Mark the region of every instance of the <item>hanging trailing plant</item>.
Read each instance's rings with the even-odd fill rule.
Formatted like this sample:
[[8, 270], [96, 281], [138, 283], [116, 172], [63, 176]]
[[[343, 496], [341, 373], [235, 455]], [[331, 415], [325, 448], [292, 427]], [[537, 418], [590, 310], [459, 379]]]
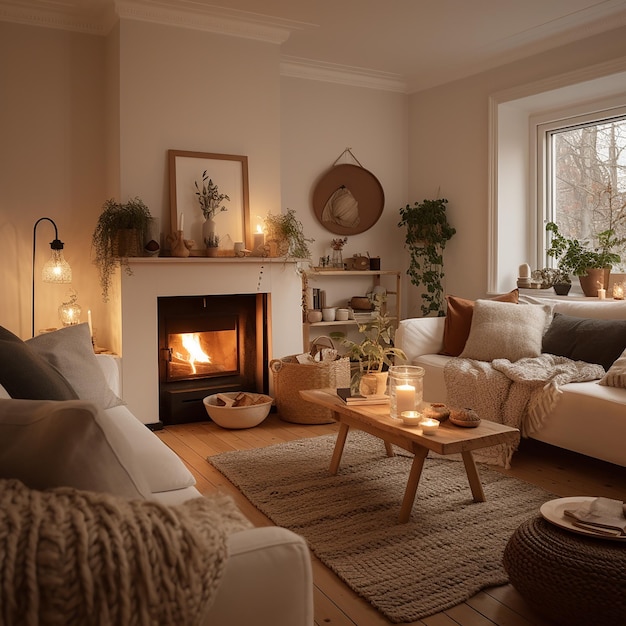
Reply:
[[424, 317], [434, 314], [440, 317], [445, 316], [443, 292], [443, 254], [446, 244], [456, 232], [455, 228], [451, 227], [447, 221], [446, 210], [447, 199], [441, 198], [434, 200], [424, 200], [420, 203], [415, 202], [413, 206], [409, 205], [400, 209], [401, 220], [397, 226], [406, 228], [405, 247], [410, 251], [410, 263], [407, 273], [410, 277], [411, 283], [417, 287], [423, 286], [426, 290], [421, 293], [422, 300], [421, 311]]

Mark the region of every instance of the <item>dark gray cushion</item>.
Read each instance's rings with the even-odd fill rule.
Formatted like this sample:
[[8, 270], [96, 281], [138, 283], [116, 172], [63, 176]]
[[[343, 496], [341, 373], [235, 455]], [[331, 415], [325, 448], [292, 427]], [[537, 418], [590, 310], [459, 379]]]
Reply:
[[607, 372], [613, 363], [618, 359], [626, 347], [626, 320], [607, 320], [576, 317], [555, 313], [551, 324], [543, 337], [542, 352], [602, 365]]
[[68, 381], [56, 369], [37, 354], [18, 337], [6, 329], [0, 326], [0, 383], [6, 390], [12, 398], [39, 400], [70, 400], [79, 398]]

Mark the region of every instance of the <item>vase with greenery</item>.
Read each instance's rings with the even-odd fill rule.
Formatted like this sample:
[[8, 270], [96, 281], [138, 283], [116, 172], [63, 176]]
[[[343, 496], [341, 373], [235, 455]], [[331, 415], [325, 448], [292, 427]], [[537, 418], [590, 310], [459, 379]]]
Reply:
[[111, 285], [111, 278], [117, 267], [123, 267], [127, 273], [131, 274], [128, 257], [141, 256], [144, 235], [148, 230], [152, 218], [148, 208], [140, 198], [136, 197], [124, 203], [120, 203], [111, 198], [105, 202], [92, 236], [93, 262], [98, 266], [101, 289], [104, 301], [108, 301], [109, 292]]
[[560, 231], [556, 222], [547, 222], [546, 227], [546, 232], [551, 233], [550, 246], [546, 251], [547, 255], [557, 260], [557, 267], [566, 274], [578, 276], [582, 289], [586, 296], [595, 296], [599, 287], [598, 282], [603, 288], [607, 288], [612, 265], [621, 263], [621, 256], [614, 251], [626, 244], [626, 238], [617, 237], [613, 229], [605, 230], [597, 235], [598, 246], [592, 246], [588, 241], [565, 237]]
[[393, 365], [395, 357], [406, 360], [406, 355], [403, 350], [394, 346], [394, 336], [395, 332], [394, 319], [384, 309], [384, 296], [376, 295], [374, 299], [375, 310], [371, 313], [363, 314], [354, 314], [361, 340], [356, 341], [349, 339], [344, 333], [336, 332], [330, 334], [331, 338], [339, 340], [342, 345], [347, 348], [346, 354], [357, 367], [351, 379], [351, 387], [354, 392], [359, 391], [363, 393], [363, 380], [365, 377], [368, 388], [373, 387], [367, 380], [378, 374], [385, 377], [376, 384], [379, 390], [384, 389], [388, 367]]
[[444, 274], [443, 267], [443, 253], [447, 243], [457, 231], [448, 222], [446, 214], [447, 199], [440, 198], [435, 200], [426, 199], [400, 209], [401, 219], [398, 226], [406, 229], [405, 244], [410, 253], [410, 261], [407, 273], [410, 277], [411, 283], [417, 287], [423, 285], [421, 312], [424, 317], [434, 314], [440, 317], [445, 315], [443, 294], [444, 290], [443, 283]]
[[[213, 237], [215, 233], [215, 225], [214, 218], [217, 213], [227, 211], [227, 207], [223, 203], [231, 200], [227, 194], [220, 193], [218, 187], [207, 174], [207, 170], [203, 171], [201, 183], [194, 181], [195, 189], [195, 194], [198, 198], [199, 204], [204, 217], [205, 221], [202, 227], [202, 233], [205, 243]], [[207, 244], [207, 248], [212, 247]]]
[[265, 243], [269, 251], [269, 256], [288, 256], [293, 258], [308, 259], [312, 256], [308, 244], [315, 240], [305, 236], [302, 223], [296, 217], [294, 209], [287, 209], [286, 213], [276, 214], [268, 214], [265, 218]]

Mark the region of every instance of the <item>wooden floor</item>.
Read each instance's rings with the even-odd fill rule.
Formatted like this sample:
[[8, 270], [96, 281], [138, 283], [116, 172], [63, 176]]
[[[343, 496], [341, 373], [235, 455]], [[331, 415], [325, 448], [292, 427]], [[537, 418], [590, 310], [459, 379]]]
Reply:
[[[249, 503], [231, 483], [205, 460], [207, 456], [226, 451], [255, 448], [302, 438], [337, 432], [337, 425], [301, 425], [284, 422], [273, 412], [259, 427], [245, 430], [225, 430], [210, 422], [171, 426], [155, 433], [179, 455], [196, 478], [198, 489], [205, 495], [219, 488], [231, 493], [246, 516], [257, 526], [271, 525], [271, 521]], [[526, 439], [513, 459], [513, 468], [502, 472], [533, 483], [561, 496], [588, 495], [609, 497], [626, 501], [626, 468], [610, 465]], [[410, 624], [414, 626], [551, 626], [550, 622], [540, 618], [509, 584], [485, 590], [459, 606]], [[385, 626], [392, 623], [353, 592], [312, 555], [314, 579], [315, 619], [316, 626]]]

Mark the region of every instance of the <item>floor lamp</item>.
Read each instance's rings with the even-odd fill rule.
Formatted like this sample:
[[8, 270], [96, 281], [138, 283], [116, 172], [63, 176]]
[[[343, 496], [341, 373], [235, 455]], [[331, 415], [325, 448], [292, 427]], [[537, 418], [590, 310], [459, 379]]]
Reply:
[[54, 226], [55, 234], [54, 240], [50, 243], [51, 251], [51, 258], [44, 265], [42, 271], [42, 281], [50, 283], [71, 283], [72, 277], [72, 272], [69, 263], [64, 259], [63, 252], [64, 243], [58, 239], [58, 230], [55, 223], [51, 218], [43, 217], [36, 221], [33, 230], [32, 269], [32, 335], [34, 338], [35, 320], [35, 267], [36, 245], [36, 232], [38, 224], [45, 220], [50, 222]]

